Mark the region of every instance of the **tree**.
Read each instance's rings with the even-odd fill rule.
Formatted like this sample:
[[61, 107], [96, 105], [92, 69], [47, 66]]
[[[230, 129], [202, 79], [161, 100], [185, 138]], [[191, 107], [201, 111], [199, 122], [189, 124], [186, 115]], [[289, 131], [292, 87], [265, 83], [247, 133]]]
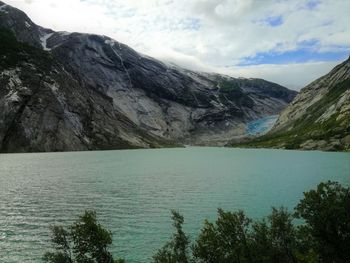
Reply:
[[226, 212], [221, 209], [218, 210], [218, 218], [215, 224], [205, 221], [204, 226], [199, 235], [193, 248], [193, 255], [196, 260], [201, 263], [228, 262], [255, 262], [263, 263], [274, 262], [297, 262], [295, 254], [297, 247], [297, 240], [295, 237], [296, 230], [292, 223], [292, 215], [284, 208], [273, 208], [271, 214], [267, 220], [254, 221], [245, 216], [244, 211], [232, 212]]
[[248, 234], [248, 230], [251, 220], [245, 216], [244, 211], [232, 212], [226, 212], [221, 209], [218, 209], [218, 218], [214, 224], [210, 223], [206, 220], [204, 227], [199, 235], [193, 248], [193, 255], [199, 262], [208, 263], [220, 262], [224, 263], [235, 262], [252, 262], [251, 252], [249, 248]]
[[[350, 262], [350, 188], [346, 188], [335, 182], [319, 183], [315, 190], [304, 193], [304, 197], [297, 206], [293, 215], [284, 208], [272, 208], [271, 214], [265, 219], [258, 221], [254, 221], [245, 215], [243, 211], [227, 212], [218, 208], [218, 219], [213, 223], [206, 220], [191, 250], [192, 256], [189, 252], [190, 240], [183, 230], [184, 217], [176, 211], [172, 211], [173, 226], [175, 230], [171, 238], [153, 257], [154, 263], [252, 263], [345, 263]], [[121, 259], [115, 261], [108, 249], [112, 242], [112, 234], [96, 221], [96, 212], [86, 211], [73, 225], [67, 228], [60, 226], [52, 227], [52, 239], [53, 251], [47, 252], [44, 257], [44, 262], [51, 263], [126, 263]], [[302, 223], [296, 226], [292, 223], [295, 218], [302, 219]]]
[[107, 248], [112, 244], [112, 234], [100, 224], [97, 222], [96, 213], [93, 211], [86, 211], [77, 221], [67, 228], [67, 229], [61, 226], [54, 226], [51, 228], [52, 234], [51, 240], [54, 251], [52, 252], [47, 252], [44, 256], [44, 261], [48, 263], [114, 263], [112, 262], [120, 263], [125, 262], [121, 259], [114, 261], [113, 257]]
[[292, 216], [285, 208], [281, 207], [280, 209], [272, 208], [272, 214], [268, 217], [270, 224], [270, 234], [272, 243], [273, 251], [274, 262], [289, 262], [296, 263], [297, 261], [294, 253], [297, 243], [296, 235], [296, 231], [294, 226], [292, 222], [293, 218]]
[[307, 224], [301, 227], [304, 233], [312, 238], [310, 244], [316, 252], [321, 258], [323, 262], [350, 262], [350, 188], [344, 188], [338, 183], [329, 181], [326, 183], [320, 183], [315, 190], [304, 193], [304, 197], [297, 206], [295, 216], [304, 219]]
[[[272, 208], [271, 214], [265, 219], [258, 221], [254, 221], [247, 217], [243, 211], [233, 212], [226, 212], [219, 208], [217, 220], [213, 223], [206, 220], [192, 248], [192, 261], [200, 263], [252, 263], [267, 263], [271, 262], [280, 263], [343, 263], [350, 262], [350, 188], [346, 188], [335, 182], [319, 183], [316, 190], [304, 193], [304, 197], [297, 206], [293, 215], [284, 208]], [[188, 256], [185, 261], [178, 260], [172, 261], [174, 257], [173, 248], [175, 243], [172, 241], [156, 254], [157, 263], [188, 262]], [[296, 225], [292, 223], [295, 218], [304, 220], [302, 224]], [[189, 242], [186, 238], [186, 248]], [[178, 227], [183, 223], [183, 217], [181, 222]]]
[[271, 262], [274, 257], [274, 249], [271, 234], [270, 228], [265, 219], [264, 219], [260, 221], [253, 222], [252, 227], [252, 229], [250, 235], [250, 239], [252, 255], [255, 260], [254, 262], [261, 263], [267, 263]]
[[196, 244], [192, 248], [194, 258], [199, 262], [204, 263], [208, 263], [223, 262], [222, 260], [223, 256], [222, 251], [220, 248], [220, 239], [215, 225], [207, 220], [205, 220], [204, 225], [196, 241]]
[[182, 229], [182, 227], [184, 220], [183, 216], [176, 211], [173, 210], [171, 211], [172, 215], [173, 225], [175, 229], [175, 233], [173, 234], [172, 239], [163, 246], [153, 257], [153, 263], [186, 263], [190, 262], [188, 254], [189, 239]]

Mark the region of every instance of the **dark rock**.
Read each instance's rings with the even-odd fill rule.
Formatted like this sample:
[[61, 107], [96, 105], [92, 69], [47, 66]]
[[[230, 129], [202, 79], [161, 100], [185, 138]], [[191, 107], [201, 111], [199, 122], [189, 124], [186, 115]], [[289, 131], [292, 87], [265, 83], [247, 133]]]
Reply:
[[20, 56], [13, 65], [4, 64], [0, 70], [0, 109], [4, 112], [0, 121], [0, 151], [50, 151], [83, 150], [170, 146], [184, 143], [197, 144], [214, 144], [219, 133], [221, 142], [227, 141], [234, 136], [242, 136], [245, 132], [243, 128], [246, 122], [268, 115], [277, 114], [293, 99], [297, 93], [276, 84], [260, 79], [238, 79], [221, 75], [195, 72], [161, 62], [137, 52], [127, 46], [104, 36], [77, 33], [57, 32], [37, 26], [20, 10], [7, 6], [0, 2], [0, 27], [11, 30], [19, 42], [29, 44], [32, 48], [22, 46], [26, 57]]

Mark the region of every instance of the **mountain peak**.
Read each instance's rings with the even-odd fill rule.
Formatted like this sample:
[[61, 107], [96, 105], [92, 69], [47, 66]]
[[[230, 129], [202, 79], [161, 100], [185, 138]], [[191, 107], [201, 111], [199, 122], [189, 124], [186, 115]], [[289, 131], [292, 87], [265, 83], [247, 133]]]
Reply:
[[19, 41], [28, 43], [36, 47], [40, 47], [40, 39], [42, 32], [40, 32], [44, 29], [36, 25], [24, 12], [5, 3], [0, 1], [0, 27], [6, 28], [11, 30]]
[[[241, 79], [215, 74], [205, 74], [173, 66], [140, 54], [127, 46], [104, 36], [90, 34], [58, 32], [43, 28], [35, 24], [20, 10], [6, 6], [4, 15], [0, 15], [0, 26], [13, 32], [17, 40], [33, 46], [25, 57], [17, 56], [15, 65], [5, 65], [0, 80], [4, 85], [3, 91], [0, 95], [0, 112], [6, 112], [0, 116], [0, 151], [52, 151], [157, 147], [178, 144], [203, 145], [224, 145], [235, 136], [240, 137], [246, 135], [245, 125], [250, 121], [270, 115], [278, 114], [295, 97], [296, 92], [271, 82], [259, 79]], [[30, 47], [17, 42], [16, 47]], [[0, 50], [2, 56], [8, 56], [5, 50]], [[40, 58], [44, 58], [42, 63], [36, 63]], [[10, 55], [17, 55], [18, 49]]]

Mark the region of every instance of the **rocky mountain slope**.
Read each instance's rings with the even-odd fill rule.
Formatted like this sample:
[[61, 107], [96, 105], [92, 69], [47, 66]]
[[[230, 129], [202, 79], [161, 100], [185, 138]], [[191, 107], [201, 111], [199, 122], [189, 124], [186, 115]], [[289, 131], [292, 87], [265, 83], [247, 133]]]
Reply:
[[260, 79], [238, 79], [222, 75], [193, 72], [173, 65], [166, 64], [138, 53], [127, 46], [105, 36], [75, 33], [57, 32], [37, 26], [21, 11], [0, 1], [0, 25], [2, 37], [0, 54], [3, 59], [0, 70], [0, 109], [3, 113], [0, 117], [0, 151], [6, 152], [25, 151], [51, 151], [108, 149], [142, 147], [158, 147], [179, 144], [223, 144], [233, 137], [245, 135], [245, 123], [264, 116], [278, 114], [295, 97], [296, 93], [276, 84]]
[[253, 146], [299, 149], [340, 150], [350, 150], [350, 56], [348, 59], [336, 67], [326, 75], [316, 80], [304, 88], [300, 92], [293, 101], [280, 115], [275, 125], [268, 135], [257, 139], [246, 145]]

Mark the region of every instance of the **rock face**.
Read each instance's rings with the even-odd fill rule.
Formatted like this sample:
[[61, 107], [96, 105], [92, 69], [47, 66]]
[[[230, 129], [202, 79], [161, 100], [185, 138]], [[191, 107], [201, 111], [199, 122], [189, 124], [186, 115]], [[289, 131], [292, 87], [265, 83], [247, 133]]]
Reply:
[[276, 84], [259, 79], [238, 79], [222, 75], [193, 72], [173, 65], [166, 64], [138, 53], [127, 46], [104, 36], [77, 33], [57, 32], [35, 25], [24, 13], [19, 10], [0, 2], [0, 27], [3, 41], [0, 54], [4, 58], [0, 70], [0, 109], [3, 113], [0, 117], [0, 151], [6, 152], [27, 151], [53, 151], [156, 147], [182, 144], [221, 145], [233, 137], [245, 135], [245, 123], [264, 116], [278, 114], [295, 97], [296, 93]]
[[81, 80], [69, 72], [49, 54], [36, 48], [17, 42], [10, 31], [0, 30], [0, 54], [2, 58], [0, 62], [0, 151], [5, 152], [56, 151], [125, 148], [161, 146], [168, 143], [162, 139], [150, 136], [144, 132], [122, 114], [115, 109], [111, 98], [91, 88]]
[[251, 145], [269, 147], [315, 150], [350, 150], [350, 58], [337, 66], [328, 74], [316, 80], [304, 88], [300, 92], [293, 101], [280, 115], [278, 120], [273, 128], [268, 135], [251, 143]]

